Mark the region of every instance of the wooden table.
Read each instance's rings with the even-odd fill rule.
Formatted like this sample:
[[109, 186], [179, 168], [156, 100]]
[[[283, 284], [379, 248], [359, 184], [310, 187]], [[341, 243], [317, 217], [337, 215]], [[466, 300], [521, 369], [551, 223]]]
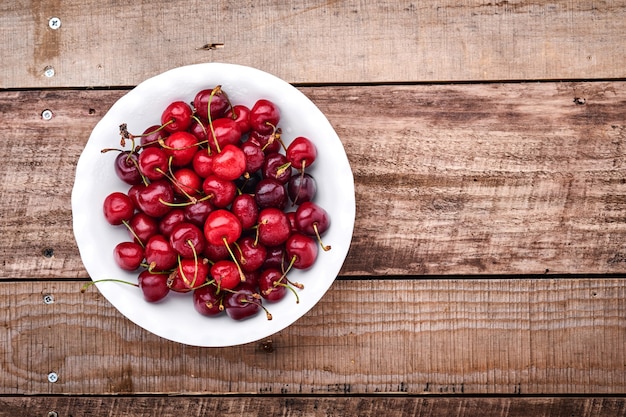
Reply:
[[[0, 221], [1, 248], [0, 319], [0, 416], [164, 415], [433, 416], [625, 416], [626, 412], [626, 6], [624, 0], [556, 2], [450, 0], [419, 2], [296, 1], [292, 2], [176, 1], [150, 2], [28, 0], [1, 4], [2, 60], [0, 64], [1, 156]], [[113, 103], [140, 81], [177, 66], [212, 61], [249, 65], [274, 74], [295, 85], [325, 113], [342, 140], [355, 176], [357, 215], [352, 245], [339, 277], [318, 305], [293, 325], [264, 341], [231, 348], [196, 348], [163, 340], [130, 323], [95, 290], [82, 295], [78, 289], [89, 280], [73, 237], [70, 201], [75, 165], [93, 127]]]

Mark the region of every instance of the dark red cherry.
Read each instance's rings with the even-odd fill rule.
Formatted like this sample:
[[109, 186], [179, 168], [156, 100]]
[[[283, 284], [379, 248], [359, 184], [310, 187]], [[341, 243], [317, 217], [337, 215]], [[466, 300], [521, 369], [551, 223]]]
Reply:
[[168, 275], [161, 273], [154, 273], [144, 269], [138, 276], [138, 287], [142, 290], [144, 298], [147, 301], [153, 303], [160, 301], [168, 295], [170, 291], [167, 285], [167, 281]]
[[245, 287], [233, 293], [228, 293], [225, 297], [223, 302], [227, 315], [234, 320], [242, 320], [256, 315], [261, 309], [262, 302], [259, 295], [249, 288]]
[[254, 237], [246, 236], [238, 240], [236, 247], [235, 253], [242, 270], [245, 272], [251, 272], [260, 269], [265, 261], [267, 255], [267, 251], [264, 245], [259, 242], [255, 242]]
[[181, 222], [185, 221], [184, 209], [180, 208], [174, 208], [164, 215], [159, 221], [159, 232], [165, 236], [169, 238], [175, 226]]
[[118, 154], [115, 159], [114, 167], [117, 175], [121, 180], [130, 185], [138, 184], [142, 182], [142, 177], [138, 167], [138, 156], [136, 152], [125, 151]]
[[160, 147], [161, 141], [165, 140], [170, 133], [164, 129], [159, 125], [154, 125], [147, 128], [143, 133], [140, 141], [142, 148], [153, 147]]
[[184, 215], [184, 219], [194, 224], [199, 227], [203, 227], [207, 217], [210, 212], [214, 210], [214, 208], [209, 200], [200, 200], [195, 203], [187, 205], [183, 209]]
[[271, 178], [276, 180], [282, 184], [286, 184], [291, 177], [292, 171], [291, 167], [285, 155], [276, 152], [276, 153], [267, 154], [262, 167], [262, 173], [265, 178]]
[[255, 201], [260, 208], [275, 207], [275, 208], [284, 209], [288, 200], [287, 193], [285, 186], [276, 179], [269, 178], [265, 178], [258, 183], [255, 192]]
[[281, 148], [281, 144], [278, 138], [280, 135], [275, 132], [266, 134], [253, 130], [249, 133], [249, 137], [248, 141], [260, 147], [262, 151], [266, 154], [272, 153], [279, 152]]
[[270, 268], [262, 271], [259, 277], [258, 285], [261, 296], [265, 299], [272, 302], [276, 302], [284, 298], [287, 292], [287, 284], [285, 276], [281, 271], [275, 268]]
[[280, 246], [268, 247], [266, 248], [267, 254], [262, 268], [265, 269], [271, 268], [282, 269], [285, 263], [286, 259], [286, 254], [285, 250], [284, 245], [278, 245]]
[[327, 212], [321, 207], [311, 201], [300, 204], [297, 209], [295, 217], [296, 227], [304, 234], [317, 237], [319, 243], [325, 251], [330, 250], [330, 246], [327, 246], [322, 243], [321, 237], [330, 226], [330, 219]]
[[194, 98], [193, 103], [197, 116], [204, 120], [208, 120], [209, 110], [209, 102], [210, 104], [210, 111], [211, 119], [214, 120], [223, 117], [229, 109], [230, 106], [228, 98], [224, 91], [218, 86], [212, 89], [205, 89], [198, 92]]
[[230, 258], [230, 254], [227, 247], [221, 241], [219, 245], [212, 245], [208, 241], [203, 252], [203, 255], [212, 262], [217, 262], [217, 261]]
[[251, 174], [261, 169], [265, 160], [265, 154], [259, 145], [252, 141], [245, 141], [241, 146], [241, 150], [244, 152], [246, 165], [245, 171]]
[[196, 257], [203, 252], [206, 242], [202, 230], [192, 223], [186, 222], [182, 222], [175, 226], [169, 238], [170, 244], [175, 251], [183, 257], [188, 258], [192, 258]]
[[217, 294], [217, 287], [213, 285], [206, 285], [194, 290], [193, 295], [193, 302], [195, 310], [199, 313], [206, 316], [215, 316], [221, 314], [224, 310], [222, 302], [223, 293]]
[[308, 201], [312, 201], [315, 196], [317, 191], [317, 187], [315, 179], [309, 174], [300, 172], [292, 175], [287, 184], [287, 193], [294, 206]]
[[232, 203], [230, 211], [241, 221], [243, 229], [249, 229], [256, 225], [258, 214], [258, 207], [254, 197], [249, 194], [241, 194], [236, 196]]

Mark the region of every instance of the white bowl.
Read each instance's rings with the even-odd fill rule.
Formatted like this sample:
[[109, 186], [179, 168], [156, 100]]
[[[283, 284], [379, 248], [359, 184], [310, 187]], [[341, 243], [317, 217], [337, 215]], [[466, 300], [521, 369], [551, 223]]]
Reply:
[[77, 163], [75, 183], [72, 194], [73, 229], [84, 266], [93, 281], [114, 278], [136, 283], [138, 273], [122, 271], [113, 260], [113, 248], [119, 242], [129, 240], [128, 231], [122, 226], [112, 226], [104, 219], [102, 205], [106, 196], [114, 191], [128, 192], [129, 186], [117, 178], [113, 168], [116, 152], [100, 153], [101, 149], [119, 146], [119, 125], [126, 122], [130, 133], [141, 133], [149, 126], [160, 123], [161, 112], [171, 101], [182, 100], [190, 103], [198, 91], [220, 85], [234, 104], [243, 104], [251, 107], [257, 99], [265, 98], [276, 103], [281, 111], [282, 138], [287, 143], [299, 136], [306, 136], [315, 143], [318, 153], [316, 161], [308, 170], [316, 179], [318, 190], [314, 201], [328, 212], [331, 223], [323, 242], [333, 247], [328, 253], [320, 250], [315, 266], [305, 271], [291, 270], [289, 279], [304, 283], [305, 288], [299, 291], [300, 303], [296, 304], [292, 293], [277, 303], [265, 303], [274, 318], [269, 321], [263, 313], [242, 321], [235, 321], [224, 315], [217, 317], [204, 317], [194, 310], [191, 294], [170, 293], [163, 302], [152, 304], [144, 301], [142, 293], [137, 287], [113, 282], [96, 283], [97, 288], [116, 309], [137, 325], [163, 338], [189, 345], [209, 347], [231, 346], [258, 341], [284, 329], [309, 311], [331, 287], [343, 264], [351, 242], [355, 218], [355, 200], [353, 176], [344, 148], [334, 129], [320, 110], [299, 90], [277, 77], [253, 68], [231, 64], [209, 63], [179, 67], [146, 80], [117, 101], [95, 127]]

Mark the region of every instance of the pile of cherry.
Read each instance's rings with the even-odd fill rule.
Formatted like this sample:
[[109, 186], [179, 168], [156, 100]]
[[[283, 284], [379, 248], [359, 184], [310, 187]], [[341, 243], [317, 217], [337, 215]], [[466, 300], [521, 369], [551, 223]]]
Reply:
[[293, 269], [309, 269], [317, 259], [319, 248], [330, 250], [320, 239], [330, 224], [328, 213], [314, 201], [317, 188], [315, 180], [307, 171], [317, 157], [316, 147], [307, 137], [297, 137], [286, 146], [281, 137], [280, 110], [275, 103], [265, 99], [258, 99], [252, 107], [231, 103], [226, 93], [218, 86], [197, 92], [192, 102], [173, 101], [161, 113], [161, 124], [148, 127], [141, 135], [129, 134], [126, 123], [120, 126], [122, 149], [102, 149], [103, 153], [117, 150], [114, 167], [117, 176], [130, 187], [127, 192], [112, 192], [103, 201], [104, 216], [111, 225], [128, 228], [129, 239], [114, 246], [113, 257], [121, 269], [138, 272], [137, 284], [113, 279], [108, 280], [128, 283], [141, 289], [146, 302], [159, 302], [172, 292], [191, 294], [195, 309], [206, 317], [226, 314], [237, 321], [255, 315], [262, 309], [272, 318], [263, 302], [277, 302], [291, 292], [298, 303], [298, 290], [304, 285], [288, 280], [288, 273]]

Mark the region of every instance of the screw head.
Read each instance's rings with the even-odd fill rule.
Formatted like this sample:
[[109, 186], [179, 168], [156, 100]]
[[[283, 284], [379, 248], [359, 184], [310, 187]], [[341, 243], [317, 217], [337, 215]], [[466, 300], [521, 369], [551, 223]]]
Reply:
[[54, 30], [56, 30], [60, 28], [61, 24], [61, 20], [57, 17], [54, 17], [50, 18], [48, 23], [50, 28]]
[[52, 383], [54, 383], [58, 381], [58, 375], [54, 372], [50, 372], [48, 375], [48, 381]]
[[58, 417], [58, 413], [55, 411], [49, 411], [47, 415], [49, 417]]
[[45, 294], [44, 296], [43, 294], [43, 300], [45, 304], [50, 304], [54, 303], [54, 299], [53, 295], [49, 294]]
[[44, 76], [48, 77], [49, 78], [54, 76], [55, 75], [55, 71], [53, 67], [51, 66], [46, 66], [44, 69]]
[[43, 120], [51, 120], [53, 116], [53, 114], [51, 110], [47, 109], [43, 111], [42, 110], [41, 116]]

